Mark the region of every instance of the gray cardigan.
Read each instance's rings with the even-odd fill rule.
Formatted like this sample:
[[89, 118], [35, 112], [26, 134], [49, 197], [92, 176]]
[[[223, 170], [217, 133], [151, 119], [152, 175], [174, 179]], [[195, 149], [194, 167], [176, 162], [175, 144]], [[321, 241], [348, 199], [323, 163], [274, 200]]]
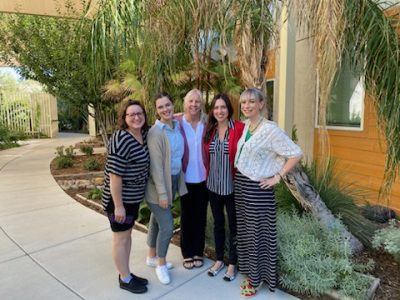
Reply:
[[[169, 204], [171, 205], [173, 200], [172, 197], [171, 164], [171, 153], [170, 144], [167, 136], [162, 129], [155, 125], [149, 130], [147, 137], [147, 141], [150, 157], [150, 177], [146, 187], [145, 198], [148, 203], [159, 204], [159, 199], [168, 199]], [[178, 192], [181, 196], [187, 193], [187, 190], [182, 170], [181, 170], [179, 179]]]

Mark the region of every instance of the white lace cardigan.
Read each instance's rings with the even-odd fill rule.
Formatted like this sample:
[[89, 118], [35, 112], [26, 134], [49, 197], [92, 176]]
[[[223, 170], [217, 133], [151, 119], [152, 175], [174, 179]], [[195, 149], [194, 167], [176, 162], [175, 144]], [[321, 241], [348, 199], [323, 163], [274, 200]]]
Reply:
[[303, 154], [301, 148], [293, 142], [283, 130], [278, 127], [276, 123], [264, 119], [255, 131], [250, 139], [246, 143], [245, 140], [246, 134], [249, 128], [249, 120], [245, 121], [245, 126], [243, 134], [238, 143], [236, 156], [235, 159], [235, 166], [242, 174], [254, 181], [259, 181], [263, 178], [273, 176], [279, 172], [285, 163], [287, 158], [292, 158], [297, 157]]

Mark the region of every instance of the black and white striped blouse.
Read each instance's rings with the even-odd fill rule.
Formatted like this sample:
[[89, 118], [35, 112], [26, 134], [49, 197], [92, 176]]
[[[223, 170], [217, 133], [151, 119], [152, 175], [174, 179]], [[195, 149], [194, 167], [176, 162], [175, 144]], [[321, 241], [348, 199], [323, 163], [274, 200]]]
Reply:
[[230, 163], [229, 158], [229, 129], [233, 127], [233, 122], [229, 122], [228, 129], [225, 133], [224, 140], [220, 142], [218, 131], [216, 131], [212, 141], [211, 141], [209, 150], [210, 156], [210, 164], [209, 175], [207, 179], [207, 187], [210, 191], [215, 193], [219, 195], [227, 195], [232, 194], [234, 190], [233, 183], [232, 172]]
[[143, 145], [138, 142], [130, 133], [124, 130], [117, 130], [109, 140], [107, 162], [105, 168], [105, 174], [103, 194], [103, 205], [105, 209], [112, 198], [110, 188], [110, 173], [117, 175], [122, 177], [122, 197], [123, 203], [128, 204], [140, 203], [144, 198], [146, 184], [149, 177], [149, 168], [150, 162], [147, 144], [147, 132], [143, 136]]

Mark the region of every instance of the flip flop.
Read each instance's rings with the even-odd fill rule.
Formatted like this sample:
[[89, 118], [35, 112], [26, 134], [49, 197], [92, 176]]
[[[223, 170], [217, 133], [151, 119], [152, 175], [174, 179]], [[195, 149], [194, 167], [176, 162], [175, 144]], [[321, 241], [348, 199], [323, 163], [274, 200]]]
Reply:
[[183, 260], [183, 267], [188, 270], [190, 270], [194, 268], [195, 266], [194, 267], [194, 262], [193, 258], [187, 258]]

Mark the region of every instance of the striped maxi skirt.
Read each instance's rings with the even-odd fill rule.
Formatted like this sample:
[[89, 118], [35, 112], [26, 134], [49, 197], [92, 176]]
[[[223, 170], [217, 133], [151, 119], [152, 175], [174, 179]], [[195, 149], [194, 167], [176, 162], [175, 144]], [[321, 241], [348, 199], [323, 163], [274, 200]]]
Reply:
[[237, 245], [238, 261], [240, 272], [248, 276], [252, 286], [257, 287], [262, 282], [266, 282], [270, 290], [274, 292], [277, 282], [277, 240], [276, 217], [276, 206], [274, 193], [272, 189], [260, 189], [259, 183], [251, 180], [238, 171], [235, 178], [235, 199], [237, 222]]

